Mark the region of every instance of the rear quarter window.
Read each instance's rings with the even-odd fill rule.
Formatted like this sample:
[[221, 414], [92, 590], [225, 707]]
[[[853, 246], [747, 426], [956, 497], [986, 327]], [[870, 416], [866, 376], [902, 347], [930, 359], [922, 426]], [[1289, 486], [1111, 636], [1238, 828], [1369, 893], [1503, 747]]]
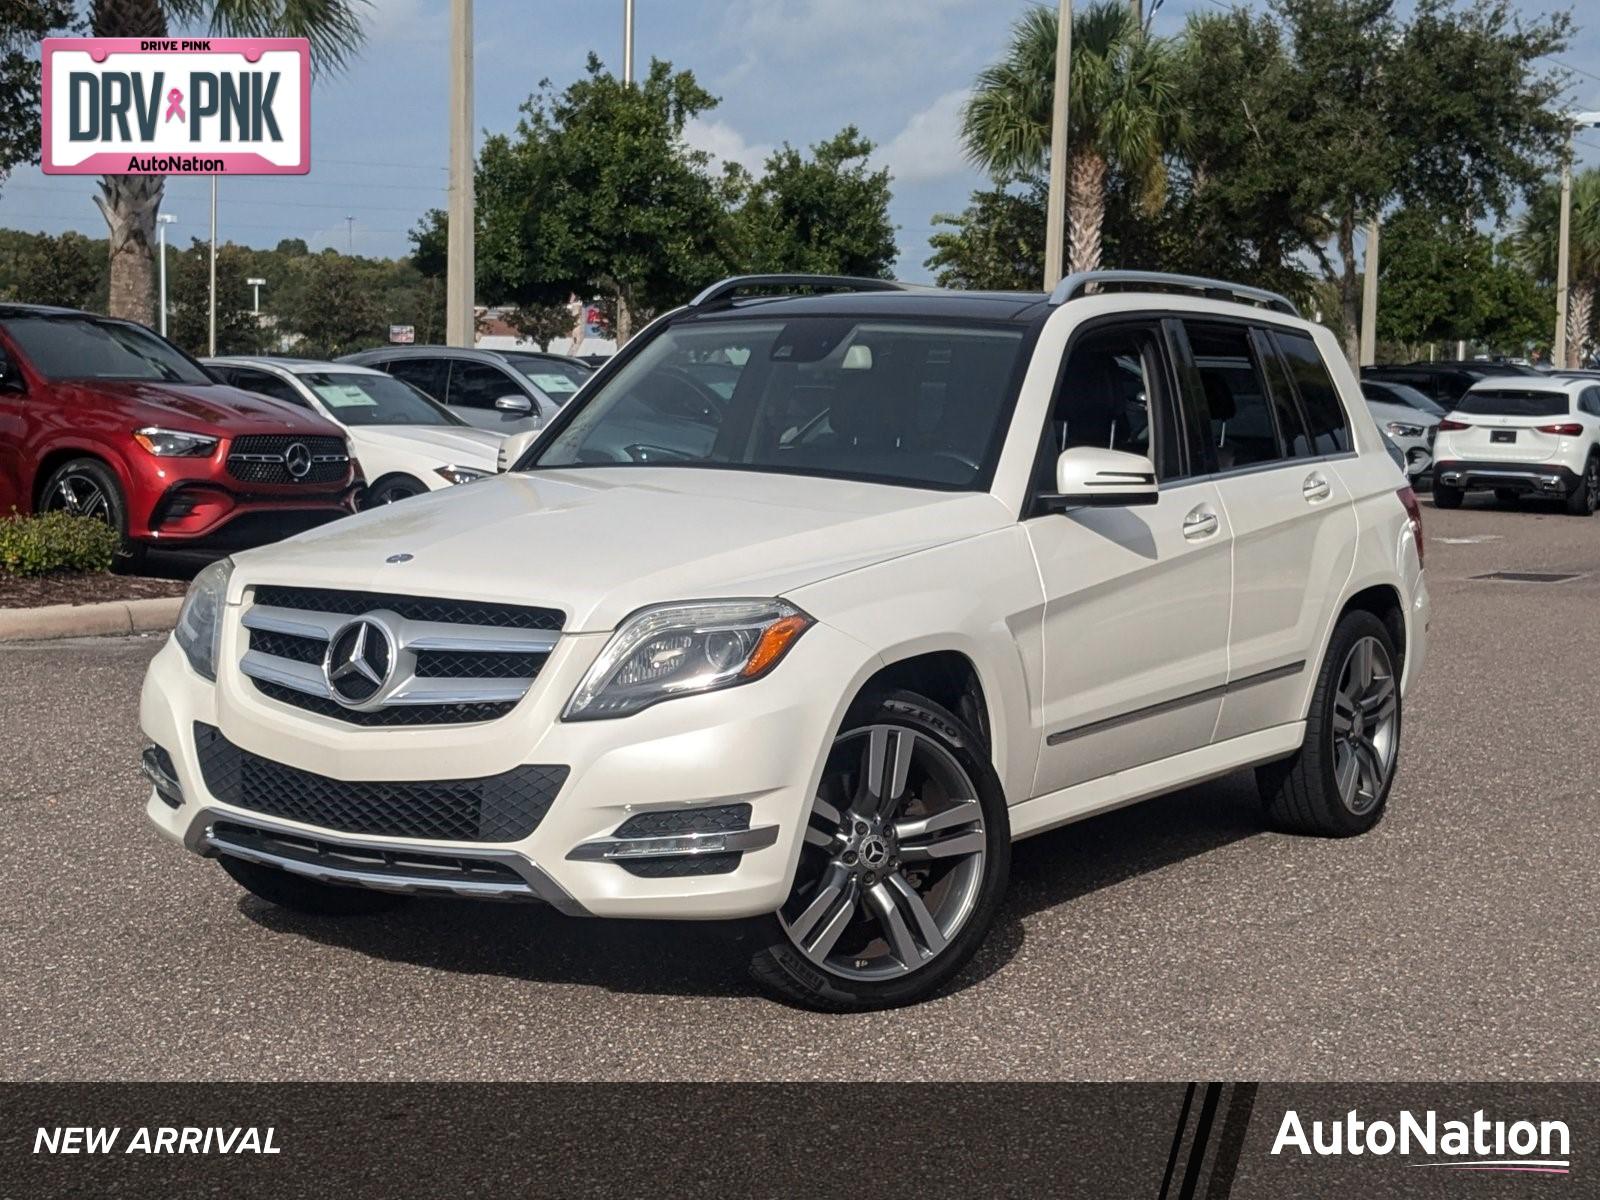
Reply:
[[1274, 334], [1299, 394], [1314, 452], [1319, 455], [1348, 452], [1352, 445], [1348, 421], [1331, 377], [1312, 338], [1305, 334], [1275, 329]]
[[1498, 388], [1468, 391], [1455, 406], [1458, 413], [1473, 415], [1493, 415], [1517, 417], [1543, 417], [1569, 415], [1570, 401], [1566, 393], [1531, 389]]

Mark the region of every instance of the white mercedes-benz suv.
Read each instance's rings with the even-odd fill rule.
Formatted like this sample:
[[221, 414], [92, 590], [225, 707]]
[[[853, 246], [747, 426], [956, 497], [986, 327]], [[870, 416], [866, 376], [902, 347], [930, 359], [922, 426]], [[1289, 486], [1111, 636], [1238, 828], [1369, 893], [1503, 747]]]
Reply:
[[1469, 490], [1492, 490], [1497, 499], [1508, 504], [1528, 495], [1562, 499], [1569, 514], [1589, 517], [1600, 507], [1600, 379], [1556, 372], [1545, 378], [1519, 376], [1485, 379], [1473, 385], [1439, 423], [1435, 454], [1434, 502], [1440, 508], [1457, 508]]
[[313, 913], [364, 913], [413, 893], [542, 900], [574, 916], [761, 919], [754, 976], [782, 998], [836, 1011], [905, 1004], [948, 982], [981, 942], [1004, 895], [1013, 840], [1240, 768], [1256, 767], [1267, 814], [1282, 828], [1329, 836], [1357, 835], [1380, 820], [1397, 766], [1405, 691], [1422, 666], [1429, 612], [1418, 510], [1331, 335], [1273, 294], [1187, 277], [1108, 272], [1068, 278], [1052, 295], [955, 293], [869, 280], [777, 275], [727, 280], [649, 326], [552, 422], [511, 473], [355, 517], [207, 568], [195, 581], [171, 641], [152, 661], [141, 702], [151, 821], [263, 899]]

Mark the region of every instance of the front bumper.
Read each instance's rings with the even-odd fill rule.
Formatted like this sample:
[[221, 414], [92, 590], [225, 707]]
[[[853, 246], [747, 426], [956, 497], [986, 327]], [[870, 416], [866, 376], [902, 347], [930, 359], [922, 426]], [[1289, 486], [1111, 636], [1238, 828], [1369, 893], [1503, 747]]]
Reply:
[[[328, 881], [399, 891], [542, 899], [569, 913], [615, 917], [718, 919], [772, 913], [786, 900], [818, 777], [854, 681], [871, 666], [867, 648], [823, 624], [810, 628], [778, 670], [761, 681], [722, 692], [674, 700], [622, 719], [563, 723], [558, 714], [607, 635], [566, 635], [550, 655], [533, 689], [510, 714], [481, 724], [411, 728], [356, 728], [267, 700], [240, 675], [237, 621], [225, 627], [218, 684], [200, 679], [171, 640], [152, 661], [141, 696], [141, 724], [148, 739], [166, 752], [175, 788], [152, 787], [146, 815], [168, 837], [200, 855], [232, 854]], [[533, 832], [517, 841], [491, 843], [367, 836], [273, 816], [227, 802], [206, 786], [194, 732], [196, 722], [214, 727], [244, 752], [333, 780], [402, 782], [475, 779], [502, 774], [524, 764], [561, 764], [569, 773]], [[709, 848], [738, 858], [724, 873], [676, 876], [634, 874], [623, 863], [640, 850], [620, 827], [641, 814], [749, 805], [744, 832]]]
[[1507, 489], [1557, 497], [1567, 496], [1581, 482], [1578, 474], [1557, 462], [1529, 463], [1485, 461], [1439, 460], [1434, 463], [1434, 483], [1468, 490]]

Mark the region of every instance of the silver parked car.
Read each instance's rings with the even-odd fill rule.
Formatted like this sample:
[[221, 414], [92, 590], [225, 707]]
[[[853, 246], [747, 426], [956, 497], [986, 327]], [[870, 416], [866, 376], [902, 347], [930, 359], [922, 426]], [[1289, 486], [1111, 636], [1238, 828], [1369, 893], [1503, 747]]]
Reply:
[[1431, 472], [1438, 422], [1446, 413], [1437, 403], [1417, 389], [1405, 384], [1362, 378], [1361, 385], [1369, 410], [1380, 429], [1404, 454], [1406, 473], [1413, 479], [1419, 479]]
[[388, 346], [349, 355], [337, 360], [382, 370], [416, 387], [443, 404], [469, 424], [501, 434], [519, 433], [538, 429], [572, 397], [595, 371], [588, 364], [565, 356], [528, 351], [472, 349], [440, 346]]

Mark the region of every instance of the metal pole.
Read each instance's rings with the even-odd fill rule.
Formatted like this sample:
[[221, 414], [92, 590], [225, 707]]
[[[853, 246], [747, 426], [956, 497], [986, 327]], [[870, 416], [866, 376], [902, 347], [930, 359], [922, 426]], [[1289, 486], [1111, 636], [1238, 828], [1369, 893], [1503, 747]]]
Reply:
[[1378, 292], [1378, 275], [1380, 228], [1379, 220], [1375, 218], [1368, 223], [1366, 231], [1365, 271], [1361, 322], [1359, 359], [1361, 367], [1374, 365], [1376, 360], [1376, 327]]
[[217, 247], [217, 178], [214, 174], [211, 178], [210, 203], [210, 239], [208, 325], [208, 356], [215, 356], [217, 352], [216, 346], [217, 306], [216, 273]]
[[1557, 370], [1569, 367], [1567, 359], [1567, 335], [1570, 238], [1571, 176], [1572, 147], [1570, 141], [1562, 168], [1559, 211], [1556, 292], [1556, 323], [1552, 363]]
[[1067, 154], [1070, 80], [1072, 0], [1059, 0], [1058, 28], [1052, 112], [1052, 122], [1044, 279], [1044, 290], [1051, 291], [1061, 279], [1064, 268]]
[[634, 78], [634, 0], [624, 0], [624, 41], [623, 64], [623, 83], [631, 85]]
[[164, 338], [167, 334], [168, 313], [165, 228], [177, 218], [169, 214], [160, 214], [157, 219], [158, 225], [159, 263], [159, 332]]
[[353, 227], [354, 215], [347, 215], [347, 241], [348, 251], [353, 254]]
[[474, 192], [472, 0], [452, 0], [452, 113], [447, 275], [447, 342], [452, 346], [469, 347], [475, 345], [475, 199]]

